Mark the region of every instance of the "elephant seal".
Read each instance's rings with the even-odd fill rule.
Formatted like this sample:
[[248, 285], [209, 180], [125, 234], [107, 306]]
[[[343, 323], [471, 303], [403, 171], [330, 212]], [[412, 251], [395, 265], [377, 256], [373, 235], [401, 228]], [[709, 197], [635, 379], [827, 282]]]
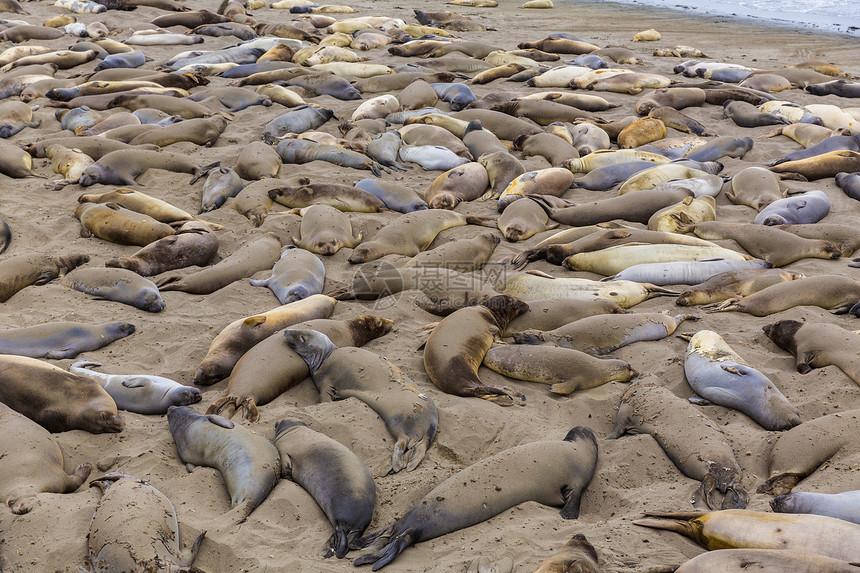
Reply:
[[549, 298], [589, 300], [600, 299], [616, 302], [621, 307], [628, 308], [655, 296], [677, 296], [677, 292], [646, 283], [638, 283], [631, 281], [595, 281], [590, 279], [553, 277], [544, 273], [533, 273], [528, 271], [507, 276], [502, 285], [495, 287], [499, 292], [517, 297], [527, 302]]
[[785, 197], [787, 192], [780, 189], [779, 178], [771, 171], [762, 167], [755, 166], [745, 168], [732, 177], [731, 188], [724, 193], [733, 204], [746, 205], [760, 211], [772, 203]]
[[730, 298], [745, 297], [778, 283], [803, 278], [802, 274], [781, 269], [752, 269], [728, 271], [717, 274], [700, 283], [680, 292], [675, 304], [682, 306], [702, 305], [718, 303]]
[[828, 516], [858, 524], [860, 524], [860, 493], [856, 491], [848, 491], [834, 494], [806, 492], [797, 492], [775, 497], [770, 503], [772, 509], [777, 513], [810, 514]]
[[[393, 524], [379, 531], [366, 535], [357, 541], [357, 545], [369, 549], [352, 563], [357, 566], [372, 563], [374, 571], [387, 565], [409, 546], [482, 522], [520, 503], [531, 501], [553, 506], [562, 506], [561, 515], [565, 520], [578, 518], [581, 498], [592, 478], [597, 463], [598, 447], [593, 433], [588, 427], [578, 426], [570, 430], [563, 440], [546, 440], [515, 446], [484, 459], [456, 473], [433, 489], [402, 517]], [[524, 461], [530, 464], [533, 472], [523, 472]]]
[[338, 348], [323, 333], [305, 329], [285, 329], [284, 334], [287, 345], [307, 363], [312, 379], [319, 390], [322, 401], [346, 399], [352, 396], [364, 402], [380, 416], [396, 441], [390, 462], [384, 473], [396, 473], [403, 469], [413, 471], [424, 457], [435, 437], [438, 426], [438, 415], [436, 405], [431, 398], [412, 383], [411, 379], [389, 360], [370, 351], [354, 347]]
[[842, 79], [839, 79], [821, 83], [805, 85], [805, 91], [817, 95], [836, 95], [842, 97], [848, 97], [853, 98], [860, 97], [860, 84]]
[[89, 261], [89, 256], [84, 254], [76, 254], [60, 256], [56, 256], [29, 254], [17, 254], [0, 261], [0, 302], [5, 302], [17, 292], [30, 285], [43, 285], [63, 274]]
[[176, 445], [180, 460], [189, 466], [200, 465], [217, 469], [225, 483], [232, 507], [242, 506], [242, 513], [247, 516], [266, 499], [280, 477], [281, 469], [278, 451], [266, 437], [219, 416], [198, 414], [191, 406], [171, 406], [167, 413], [168, 425]]
[[333, 255], [343, 247], [353, 248], [359, 244], [362, 238], [361, 232], [354, 236], [352, 225], [348, 217], [341, 211], [329, 205], [312, 205], [299, 210], [302, 220], [300, 231], [300, 238], [292, 238], [293, 243], [301, 249], [326, 256]]
[[386, 209], [385, 203], [373, 194], [356, 188], [349, 185], [329, 183], [312, 184], [305, 178], [300, 178], [297, 185], [289, 185], [271, 189], [268, 194], [272, 200], [290, 208], [302, 208], [314, 205], [329, 205], [343, 211], [366, 212], [379, 212]]
[[860, 336], [835, 324], [819, 323], [805, 323], [792, 320], [782, 320], [776, 323], [764, 326], [763, 331], [774, 343], [795, 355], [797, 371], [803, 374], [810, 372], [812, 368], [817, 368], [834, 365], [841, 370], [856, 383], [860, 385], [860, 362], [856, 351]]
[[98, 194], [85, 194], [78, 197], [78, 203], [99, 203], [104, 204], [113, 203], [135, 212], [147, 215], [160, 222], [170, 224], [194, 221], [204, 223], [214, 230], [219, 230], [223, 228], [219, 225], [198, 220], [189, 213], [176, 207], [170, 203], [129, 188], [121, 188], [109, 192]]
[[794, 173], [799, 174], [811, 181], [835, 176], [838, 172], [860, 172], [860, 152], [849, 150], [837, 150], [808, 158], [785, 162], [768, 168], [777, 173]]
[[520, 175], [510, 182], [499, 197], [497, 208], [502, 213], [509, 204], [528, 195], [536, 194], [560, 197], [565, 194], [574, 182], [573, 174], [568, 169], [555, 167], [545, 169], [530, 171]]
[[729, 239], [733, 240], [754, 257], [767, 261], [776, 267], [781, 267], [803, 258], [817, 258], [830, 260], [840, 258], [842, 253], [838, 246], [829, 241], [803, 238], [770, 226], [750, 224], [732, 224], [715, 221], [706, 221], [680, 227], [678, 231], [682, 233], [692, 232], [701, 238], [712, 241]]
[[317, 294], [295, 302], [277, 307], [267, 312], [234, 321], [225, 327], [213, 340], [205, 356], [193, 374], [192, 383], [199, 385], [211, 385], [229, 376], [233, 368], [240, 358], [252, 347], [277, 331], [299, 322], [319, 318], [327, 318], [333, 312], [336, 301], [328, 296]]
[[551, 392], [564, 395], [577, 391], [593, 388], [612, 381], [628, 382], [639, 374], [628, 365], [624, 360], [596, 358], [578, 350], [549, 346], [511, 345], [501, 345], [490, 348], [484, 357], [483, 366], [514, 379], [548, 384]]
[[506, 150], [502, 150], [478, 155], [478, 162], [486, 168], [492, 192], [490, 198], [497, 199], [513, 180], [526, 172], [525, 168], [520, 161]]
[[0, 218], [0, 255], [7, 249], [10, 242], [12, 238], [12, 230], [9, 224], [4, 220]]
[[626, 280], [659, 285], [688, 284], [697, 284], [723, 272], [752, 269], [765, 269], [771, 267], [770, 263], [760, 259], [753, 259], [745, 261], [728, 260], [719, 258], [699, 261], [680, 261], [660, 263], [645, 263], [633, 265], [614, 275], [608, 277], [603, 280]]
[[833, 573], [854, 573], [856, 566], [839, 559], [835, 559], [802, 550], [768, 549], [720, 549], [703, 553], [684, 563], [676, 569], [676, 573], [704, 573], [712, 571], [739, 571], [753, 566], [762, 571], [773, 571], [774, 573], [793, 570], [798, 571], [802, 570]]
[[514, 140], [514, 147], [522, 151], [526, 157], [539, 155], [545, 158], [553, 167], [558, 166], [566, 160], [579, 157], [579, 153], [575, 147], [569, 142], [560, 136], [552, 133], [543, 133], [529, 136], [523, 135]]
[[579, 204], [573, 207], [559, 208], [553, 208], [539, 201], [552, 219], [561, 223], [573, 226], [586, 226], [619, 219], [646, 224], [652, 215], [661, 209], [677, 203], [692, 194], [689, 190], [681, 189], [652, 189], [645, 193], [629, 193], [602, 200]]
[[641, 97], [636, 103], [635, 108], [636, 113], [641, 116], [647, 116], [651, 110], [666, 106], [678, 110], [688, 107], [701, 107], [705, 102], [705, 90], [695, 87], [675, 87], [671, 88], [664, 88], [658, 89]]
[[651, 435], [678, 469], [689, 478], [702, 482], [694, 495], [695, 499], [712, 509], [719, 506], [716, 491], [725, 494], [720, 507], [725, 508], [745, 508], [749, 497], [741, 484], [741, 469], [723, 433], [715, 423], [687, 401], [676, 396], [653, 378], [633, 383], [622, 397], [613, 429], [606, 439], [617, 439], [626, 433]]
[[467, 216], [453, 211], [434, 209], [410, 212], [402, 215], [382, 228], [371, 240], [364, 242], [354, 249], [348, 260], [352, 264], [368, 262], [393, 253], [411, 257], [426, 249], [440, 232], [448, 228], [470, 224], [495, 227], [495, 221], [479, 217]]
[[14, 514], [23, 514], [32, 510], [36, 503], [36, 495], [43, 492], [58, 493], [70, 493], [78, 489], [91, 473], [91, 466], [89, 462], [82, 463], [70, 474], [64, 470], [65, 461], [62, 449], [46, 429], [4, 404], [0, 402], [0, 434], [7, 437], [0, 446], [0, 457], [7, 460], [0, 468], [0, 497]]
[[191, 266], [204, 266], [210, 263], [218, 251], [219, 241], [208, 225], [202, 222], [187, 221], [174, 234], [150, 243], [129, 257], [108, 259], [105, 263], [105, 267], [126, 269], [142, 276], [153, 276], [168, 271]]
[[114, 400], [119, 409], [144, 414], [164, 414], [170, 406], [182, 406], [201, 402], [202, 396], [199, 389], [183, 385], [171, 379], [147, 374], [130, 374], [120, 375], [95, 372], [90, 368], [102, 366], [100, 363], [88, 360], [78, 360], [69, 367], [70, 372], [90, 378], [100, 384]]
[[717, 246], [705, 246], [665, 243], [667, 244], [646, 244], [628, 243], [593, 251], [574, 254], [563, 260], [563, 266], [571, 270], [586, 271], [611, 276], [621, 273], [634, 265], [652, 263], [662, 263], [684, 261], [703, 261], [719, 258], [729, 261], [746, 262], [750, 257], [733, 250]]
[[165, 305], [156, 285], [151, 281], [130, 270], [114, 268], [79, 267], [61, 278], [59, 283], [70, 288], [101, 298], [130, 305], [149, 312], [159, 312], [163, 310]]
[[768, 287], [749, 296], [739, 299], [729, 299], [709, 309], [709, 312], [738, 311], [758, 316], [767, 316], [796, 306], [809, 305], [829, 309], [835, 314], [842, 314], [849, 312], [856, 316], [860, 311], [860, 282], [843, 275], [829, 275], [825, 274], [803, 278], [799, 280], [779, 283]]
[[476, 373], [495, 338], [499, 338], [511, 320], [528, 309], [528, 305], [515, 297], [507, 295], [489, 297], [479, 305], [460, 309], [442, 320], [429, 336], [424, 349], [424, 366], [431, 381], [444, 392], [465, 397], [479, 397], [506, 406], [523, 403], [526, 397], [520, 392], [511, 388], [484, 385]]
[[188, 274], [171, 273], [163, 275], [155, 283], [161, 291], [179, 291], [195, 294], [210, 294], [238, 280], [251, 276], [257, 272], [270, 269], [279, 258], [281, 249], [280, 239], [273, 233], [269, 233], [250, 240], [236, 251], [213, 266]]
[[385, 206], [390, 209], [402, 213], [407, 213], [420, 210], [426, 210], [428, 207], [427, 203], [414, 192], [404, 186], [384, 181], [380, 179], [371, 179], [363, 179], [355, 183], [355, 187], [372, 194], [384, 202]]
[[468, 239], [462, 239], [454, 240], [430, 250], [421, 252], [406, 263], [404, 267], [437, 267], [467, 273], [484, 267], [497, 246], [500, 242], [500, 238], [494, 233], [484, 233]]
[[471, 201], [483, 196], [489, 185], [487, 170], [480, 164], [472, 161], [444, 172], [435, 179], [426, 190], [424, 196], [425, 201], [431, 209], [453, 209], [462, 201]]
[[730, 509], [710, 512], [646, 513], [647, 518], [632, 521], [636, 525], [673, 531], [692, 539], [707, 549], [747, 548], [798, 550], [855, 563], [860, 555], [857, 544], [860, 540], [860, 525], [829, 517], [803, 514], [786, 515], [744, 510]]
[[2, 153], [2, 158], [0, 158], [0, 173], [13, 178], [36, 177], [43, 177], [32, 170], [32, 157], [28, 152], [21, 148], [13, 145], [0, 144], [0, 153]]
[[620, 131], [616, 139], [619, 149], [629, 149], [636, 148], [663, 139], [666, 135], [666, 126], [660, 118], [654, 117], [646, 117], [633, 122]]
[[756, 106], [748, 102], [729, 99], [723, 105], [723, 118], [731, 119], [738, 127], [751, 128], [769, 125], [782, 125], [790, 123], [787, 118], [760, 111]]
[[219, 115], [207, 118], [191, 118], [155, 129], [149, 130], [136, 136], [129, 141], [130, 145], [152, 144], [162, 148], [180, 142], [190, 142], [202, 147], [211, 147], [225, 130], [228, 122], [226, 118]]
[[93, 433], [119, 433], [123, 428], [123, 422], [117, 413], [117, 407], [113, 400], [101, 386], [87, 377], [76, 375], [37, 359], [21, 356], [5, 355], [0, 358], [0, 402], [21, 413], [53, 433], [79, 429]]
[[125, 208], [115, 203], [81, 203], [74, 209], [74, 214], [80, 221], [83, 228], [82, 235], [87, 236], [94, 235], [104, 240], [120, 244], [144, 246], [167, 236], [174, 234], [175, 230], [169, 225], [156, 220], [148, 215], [142, 214]]
[[836, 174], [835, 178], [837, 186], [849, 197], [856, 200], [860, 200], [860, 174], [856, 173], [851, 173], [841, 172]]
[[801, 194], [774, 201], [758, 213], [753, 222], [760, 225], [807, 224], [816, 223], [825, 217], [830, 211], [830, 201], [826, 194], [819, 190], [812, 190]]
[[511, 333], [515, 343], [535, 345], [550, 341], [560, 347], [582, 351], [595, 356], [606, 355], [620, 348], [636, 342], [645, 341], [660, 340], [674, 333], [678, 326], [686, 320], [699, 320], [695, 316], [688, 314], [672, 316], [667, 313], [625, 313], [621, 314], [594, 315], [582, 318], [549, 331], [528, 331]]
[[277, 178], [278, 172], [282, 164], [280, 157], [272, 146], [260, 141], [253, 141], [243, 148], [237, 160], [235, 171], [242, 179], [255, 180], [259, 180], [265, 178]]
[[497, 221], [497, 226], [507, 241], [514, 242], [525, 240], [538, 233], [556, 228], [558, 223], [551, 220], [543, 208], [538, 204], [532, 201], [515, 201], [505, 208]]
[[735, 352], [715, 331], [701, 330], [691, 337], [685, 355], [684, 369], [688, 383], [699, 396], [715, 404], [741, 411], [767, 430], [787, 430], [803, 422], [798, 411], [765, 375], [753, 368]]
[[[236, 364], [229, 378], [224, 397], [217, 399], [205, 413], [223, 415], [231, 419], [237, 412], [242, 412], [242, 417], [251, 422], [259, 421], [259, 406], [267, 404], [309, 376], [310, 372], [304, 360], [287, 346], [282, 332], [278, 331], [249, 349]], [[372, 315], [361, 315], [344, 321], [327, 319], [315, 319], [300, 323], [295, 327], [312, 329], [325, 334], [337, 347], [360, 346], [389, 332], [393, 327], [393, 321]]]
[[190, 184], [203, 177], [213, 168], [219, 166], [218, 162], [204, 166], [200, 165], [188, 156], [162, 151], [152, 151], [136, 149], [114, 151], [105, 155], [92, 165], [86, 168], [78, 183], [83, 186], [89, 186], [97, 183], [117, 185], [135, 185], [137, 176], [151, 168], [162, 169], [175, 172], [194, 174]]
[[285, 418], [276, 423], [274, 443], [281, 456], [282, 475], [297, 483], [311, 495], [326, 515], [335, 530], [322, 549], [323, 558], [333, 556], [341, 560], [362, 534], [372, 519], [376, 498], [376, 489], [372, 474], [367, 467], [350, 449], [322, 433], [313, 430], [299, 420]]
[[268, 278], [260, 280], [251, 279], [250, 285], [260, 287], [268, 287], [275, 295], [282, 304], [288, 304], [322, 292], [325, 279], [325, 267], [318, 257], [310, 252], [296, 247], [288, 246], [272, 269], [272, 275]]
[[41, 124], [41, 120], [33, 120], [33, 109], [25, 103], [20, 101], [8, 101], [0, 105], [0, 138], [8, 138], [18, 133], [27, 127], [38, 128]]
[[503, 337], [515, 332], [519, 332], [531, 329], [548, 331], [554, 329], [579, 319], [594, 315], [624, 313], [628, 312], [616, 303], [611, 301], [598, 298], [591, 300], [580, 300], [573, 298], [556, 298], [529, 301], [529, 309], [509, 322], [503, 333]]
[[[193, 563], [206, 532], [202, 532], [189, 548], [183, 549], [180, 542], [179, 524], [173, 504], [163, 493], [145, 481], [120, 473], [111, 473], [90, 482], [90, 487], [100, 487], [102, 497], [93, 516], [87, 537], [88, 560], [96, 570], [111, 570], [124, 571], [143, 570], [151, 564], [156, 563], [169, 569], [175, 567], [188, 567]], [[114, 518], [120, 514], [124, 517], [120, 523], [115, 523]], [[141, 542], [141, 532], [146, 532], [145, 541]]]
[[541, 562], [534, 573], [562, 573], [566, 571], [581, 573], [599, 573], [598, 556], [596, 551], [583, 534], [576, 534], [567, 540], [560, 550]]
[[83, 352], [96, 350], [135, 332], [135, 325], [116, 321], [97, 324], [74, 322], [49, 322], [27, 327], [0, 330], [0, 354], [11, 354], [30, 357], [55, 359], [72, 358]]

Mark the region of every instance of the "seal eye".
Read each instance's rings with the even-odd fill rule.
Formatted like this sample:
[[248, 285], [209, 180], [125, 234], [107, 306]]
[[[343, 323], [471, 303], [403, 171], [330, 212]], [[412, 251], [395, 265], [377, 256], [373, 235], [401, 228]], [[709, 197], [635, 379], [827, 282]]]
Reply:
[[613, 291], [608, 294], [611, 296], [618, 296], [618, 293]]

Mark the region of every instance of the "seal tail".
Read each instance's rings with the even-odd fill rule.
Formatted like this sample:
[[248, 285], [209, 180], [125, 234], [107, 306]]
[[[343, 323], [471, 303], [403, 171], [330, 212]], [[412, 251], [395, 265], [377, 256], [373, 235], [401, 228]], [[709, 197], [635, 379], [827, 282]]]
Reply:
[[705, 512], [679, 512], [675, 513], [658, 513], [654, 514], [648, 513], [646, 518], [635, 520], [631, 523], [635, 525], [657, 529], [672, 531], [680, 534], [692, 539], [696, 539], [696, 530], [689, 520], [698, 518], [706, 514]]
[[675, 291], [667, 289], [648, 283], [642, 283], [648, 291], [647, 299], [653, 298], [659, 296], [672, 296], [677, 297], [680, 293], [679, 291]]

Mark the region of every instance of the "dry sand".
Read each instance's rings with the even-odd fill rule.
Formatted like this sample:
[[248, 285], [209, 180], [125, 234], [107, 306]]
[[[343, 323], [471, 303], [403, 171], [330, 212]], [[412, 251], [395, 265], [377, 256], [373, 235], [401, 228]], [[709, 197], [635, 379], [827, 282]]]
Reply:
[[[573, 534], [582, 533], [595, 545], [604, 571], [641, 571], [652, 566], [681, 563], [703, 549], [675, 534], [636, 527], [630, 522], [647, 510], [688, 510], [696, 482], [681, 475], [650, 435], [606, 441], [625, 384], [613, 383], [569, 396], [552, 396], [543, 385], [509, 381], [484, 368], [480, 376], [489, 383], [508, 383], [528, 396], [525, 408], [503, 408], [479, 399], [464, 399], [440, 393], [423, 372], [420, 326], [438, 319], [414, 307], [415, 292], [376, 305], [340, 301], [333, 318], [348, 318], [371, 310], [396, 322], [395, 331], [366, 347], [392, 360], [437, 401], [440, 420], [438, 438], [416, 471], [377, 478], [378, 503], [370, 531], [388, 525], [442, 480], [480, 459], [518, 444], [544, 439], [561, 439], [573, 425], [588, 425], [599, 437], [600, 459], [577, 520], [564, 521], [556, 508], [527, 502], [478, 525], [406, 549], [387, 571], [463, 571], [475, 556], [512, 557], [517, 572], [531, 571]], [[352, 571], [351, 560], [320, 560], [318, 552], [332, 530], [322, 511], [301, 487], [284, 479], [242, 526], [228, 526], [222, 517], [231, 507], [219, 472], [203, 467], [188, 474], [178, 457], [165, 417], [122, 413], [127, 428], [120, 434], [93, 435], [79, 430], [57, 434], [70, 468], [87, 460], [98, 466], [91, 478], [116, 469], [149, 481], [174, 501], [186, 542], [208, 529], [195, 565], [208, 573], [247, 571]], [[511, 49], [520, 41], [540, 39], [550, 32], [568, 32], [600, 45], [627, 45], [646, 61], [645, 70], [670, 75], [678, 59], [651, 57], [654, 47], [684, 44], [699, 47], [713, 58], [765, 68], [821, 59], [860, 75], [860, 46], [855, 38], [760, 26], [717, 18], [613, 4], [558, 2], [554, 10], [522, 10], [517, 0], [493, 9], [459, 9], [495, 30], [461, 35]], [[114, 373], [149, 372], [187, 383], [214, 336], [231, 321], [278, 306], [270, 291], [241, 280], [206, 297], [167, 291], [165, 311], [154, 315], [121, 304], [96, 300], [57, 284], [26, 288], [0, 307], [0, 328], [17, 327], [58, 320], [101, 321], [121, 319], [135, 323], [138, 332], [86, 357], [104, 363], [103, 371]], [[708, 328], [721, 333], [737, 352], [772, 379], [807, 419], [860, 406], [860, 388], [833, 366], [800, 375], [794, 370], [794, 358], [769, 342], [760, 327], [781, 318], [832, 322], [854, 330], [856, 318], [803, 306], [764, 319], [736, 313], [702, 315], [702, 322], [683, 324], [681, 333]], [[22, 517], [0, 510], [0, 567], [7, 572], [73, 571], [85, 563], [87, 529], [101, 494], [93, 487], [70, 494], [41, 494], [36, 509]], [[80, 187], [48, 192], [40, 179], [4, 180], [0, 189], [0, 214], [14, 229], [14, 239], [4, 257], [23, 252], [58, 253], [89, 252], [92, 266], [138, 249], [80, 236], [80, 225], [72, 213]], [[307, 380], [263, 408], [257, 430], [272, 438], [276, 420], [294, 415], [352, 448], [376, 472], [382, 467], [393, 443], [378, 415], [357, 400], [320, 404], [313, 382]], [[765, 431], [739, 412], [711, 405], [700, 409], [721, 425], [743, 469], [743, 483], [750, 492], [768, 475], [767, 456], [778, 433]], [[673, 338], [626, 347], [615, 354], [684, 398], [693, 395], [683, 375], [684, 341]], [[206, 150], [184, 142], [168, 150], [191, 154], [203, 164], [218, 160], [231, 167], [246, 144], [257, 139], [264, 124], [285, 111], [276, 106], [239, 111], [215, 146]], [[800, 148], [788, 138], [757, 139], [772, 128], [741, 129], [722, 117], [720, 107], [708, 105], [683, 111], [723, 135], [755, 137], [755, 146], [743, 160], [725, 159], [725, 176]], [[299, 216], [271, 214], [259, 229], [254, 228], [228, 204], [205, 217], [226, 227], [218, 233], [222, 258], [259, 233], [276, 232], [285, 245], [299, 231]], [[151, 170], [139, 178], [142, 190], [196, 213], [203, 181], [189, 187], [189, 176]], [[835, 460], [801, 484], [800, 490], [834, 492], [860, 488], [856, 459]], [[789, 184], [794, 189], [824, 189], [833, 207], [825, 221], [860, 226], [860, 208], [829, 180]], [[80, 16], [80, 22], [100, 20], [119, 28], [120, 40], [164, 12], [149, 7], [132, 11]], [[369, 174], [320, 163], [282, 167], [281, 178], [305, 173], [315, 181], [353, 182]], [[383, 14], [412, 21], [412, 8], [443, 10], [441, 2], [381, 1], [354, 3], [360, 14]], [[326, 260], [328, 290], [344, 284], [354, 273], [347, 248]], [[845, 262], [806, 259], [787, 267], [805, 273], [840, 273], [860, 278]], [[24, 144], [60, 130], [52, 108], [40, 107], [41, 129], [25, 129], [10, 141]], [[439, 173], [415, 170], [383, 176], [421, 193]], [[398, 214], [352, 214], [352, 224], [368, 238]], [[717, 197], [718, 219], [733, 222], [751, 222], [753, 210]], [[600, 94], [623, 106], [597, 115], [611, 120], [633, 114], [636, 95]], [[819, 98], [794, 89], [779, 95], [797, 103], [855, 104], [833, 96]], [[499, 262], [543, 239], [544, 233], [520, 244], [500, 244], [490, 261]], [[25, 3], [33, 24], [61, 11], [47, 1]], [[433, 246], [486, 232], [480, 227], [458, 227], [441, 233]], [[347, 119], [357, 104], [324, 96], [313, 99]], [[187, 47], [146, 47], [150, 68]], [[658, 298], [638, 305], [635, 311], [679, 311], [671, 298]], [[503, 80], [474, 88], [479, 96], [498, 91], [529, 89]], [[664, 34], [661, 42], [631, 43], [633, 34], [652, 27]], [[286, 11], [263, 9], [253, 12], [258, 21], [283, 21], [292, 18]], [[495, 215], [495, 202], [460, 205], [466, 214]], [[224, 392], [226, 381], [204, 389], [200, 412]], [[404, 63], [380, 48], [366, 54], [372, 62]], [[597, 276], [569, 272], [542, 262], [531, 267], [563, 276]], [[606, 196], [600, 192], [571, 191], [567, 198], [588, 201]], [[231, 45], [234, 38], [205, 38], [206, 50]], [[769, 497], [753, 494], [749, 508], [765, 511]], [[35, 160], [36, 171], [53, 177], [48, 160]], [[527, 169], [547, 167], [542, 157], [525, 159]], [[216, 0], [194, 2], [194, 8], [217, 9]], [[48, 42], [59, 49], [73, 42], [69, 37]], [[56, 76], [92, 70], [93, 62]], [[331, 120], [321, 129], [336, 134], [337, 123]], [[86, 192], [108, 191], [110, 187], [96, 186]], [[211, 87], [227, 83], [213, 76]], [[68, 368], [71, 359], [54, 363]]]

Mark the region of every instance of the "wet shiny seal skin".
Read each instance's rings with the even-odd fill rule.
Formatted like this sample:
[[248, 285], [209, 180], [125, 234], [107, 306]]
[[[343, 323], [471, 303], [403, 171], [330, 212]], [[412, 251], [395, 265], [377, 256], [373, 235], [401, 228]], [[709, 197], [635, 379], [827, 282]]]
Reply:
[[797, 371], [803, 374], [809, 373], [813, 368], [822, 368], [832, 364], [841, 370], [856, 383], [860, 385], [860, 356], [857, 351], [860, 347], [860, 334], [847, 330], [836, 324], [809, 322], [801, 322], [793, 320], [783, 320], [763, 327], [762, 328], [766, 335], [780, 347], [795, 355]]
[[36, 422], [51, 432], [62, 432], [75, 429], [81, 429], [92, 433], [119, 432], [123, 429], [123, 420], [118, 416], [115, 402], [100, 385], [86, 377], [74, 374], [40, 360], [19, 356], [0, 356], [0, 401]]
[[312, 330], [286, 329], [284, 335], [288, 346], [307, 363], [312, 379], [320, 392], [321, 400], [326, 401], [354, 397], [364, 402], [380, 416], [396, 440], [390, 463], [383, 473], [396, 473], [403, 469], [413, 471], [422, 460], [435, 437], [438, 426], [438, 415], [435, 402], [419, 388], [392, 362], [372, 352], [359, 348], [337, 348], [324, 334]]
[[64, 455], [59, 445], [46, 429], [4, 404], [0, 402], [0, 434], [15, 439], [6, 439], [0, 442], [0, 457], [6, 462], [0, 465], [0, 498], [11, 510], [15, 514], [23, 514], [31, 511], [37, 502], [36, 495], [43, 492], [58, 493], [69, 493], [78, 489], [90, 474], [91, 466], [89, 462], [81, 464], [70, 474], [64, 470]]
[[376, 498], [376, 488], [370, 470], [350, 449], [322, 433], [313, 430], [299, 420], [286, 418], [276, 423], [274, 443], [280, 453], [283, 476], [297, 483], [311, 495], [326, 515], [335, 530], [322, 548], [322, 558], [334, 556], [341, 560], [360, 537], [372, 519]]
[[561, 516], [565, 519], [578, 519], [582, 495], [592, 478], [597, 464], [598, 450], [596, 438], [590, 428], [578, 426], [570, 430], [563, 440], [548, 440], [524, 444], [507, 449], [474, 464], [453, 475], [433, 489], [402, 517], [393, 524], [381, 530], [364, 536], [356, 543], [367, 550], [352, 563], [357, 566], [371, 563], [374, 572], [390, 563], [403, 551], [416, 543], [432, 539], [482, 522], [528, 500], [561, 508]]
[[89, 255], [79, 254], [56, 256], [29, 254], [18, 254], [9, 256], [0, 262], [0, 302], [5, 302], [23, 288], [33, 285], [43, 285], [63, 274], [89, 261]]
[[479, 378], [477, 372], [494, 340], [500, 338], [510, 321], [527, 310], [529, 305], [509, 294], [490, 297], [477, 306], [467, 307], [454, 312], [439, 323], [430, 335], [424, 349], [424, 367], [431, 381], [444, 392], [464, 397], [479, 397], [504, 406], [524, 404], [525, 396], [513, 388], [486, 385]]
[[118, 321], [95, 324], [79, 322], [61, 322], [42, 323], [33, 326], [0, 330], [0, 354], [11, 354], [36, 358], [62, 359], [75, 357], [82, 352], [96, 350], [134, 333], [136, 327], [132, 324]]
[[219, 471], [227, 489], [231, 507], [236, 508], [241, 506], [240, 512], [247, 516], [266, 499], [280, 477], [281, 470], [279, 453], [273, 444], [264, 436], [217, 415], [201, 415], [189, 406], [171, 406], [167, 413], [168, 426], [175, 441], [180, 460], [187, 465], [212, 467]]
[[89, 561], [96, 570], [117, 571], [132, 571], [143, 570], [157, 563], [166, 570], [172, 570], [176, 567], [187, 567], [192, 564], [206, 532], [200, 533], [191, 546], [183, 549], [180, 540], [180, 529], [173, 503], [160, 491], [145, 481], [119, 473], [111, 473], [90, 482], [90, 487], [99, 487], [102, 495], [91, 521], [87, 539]]

